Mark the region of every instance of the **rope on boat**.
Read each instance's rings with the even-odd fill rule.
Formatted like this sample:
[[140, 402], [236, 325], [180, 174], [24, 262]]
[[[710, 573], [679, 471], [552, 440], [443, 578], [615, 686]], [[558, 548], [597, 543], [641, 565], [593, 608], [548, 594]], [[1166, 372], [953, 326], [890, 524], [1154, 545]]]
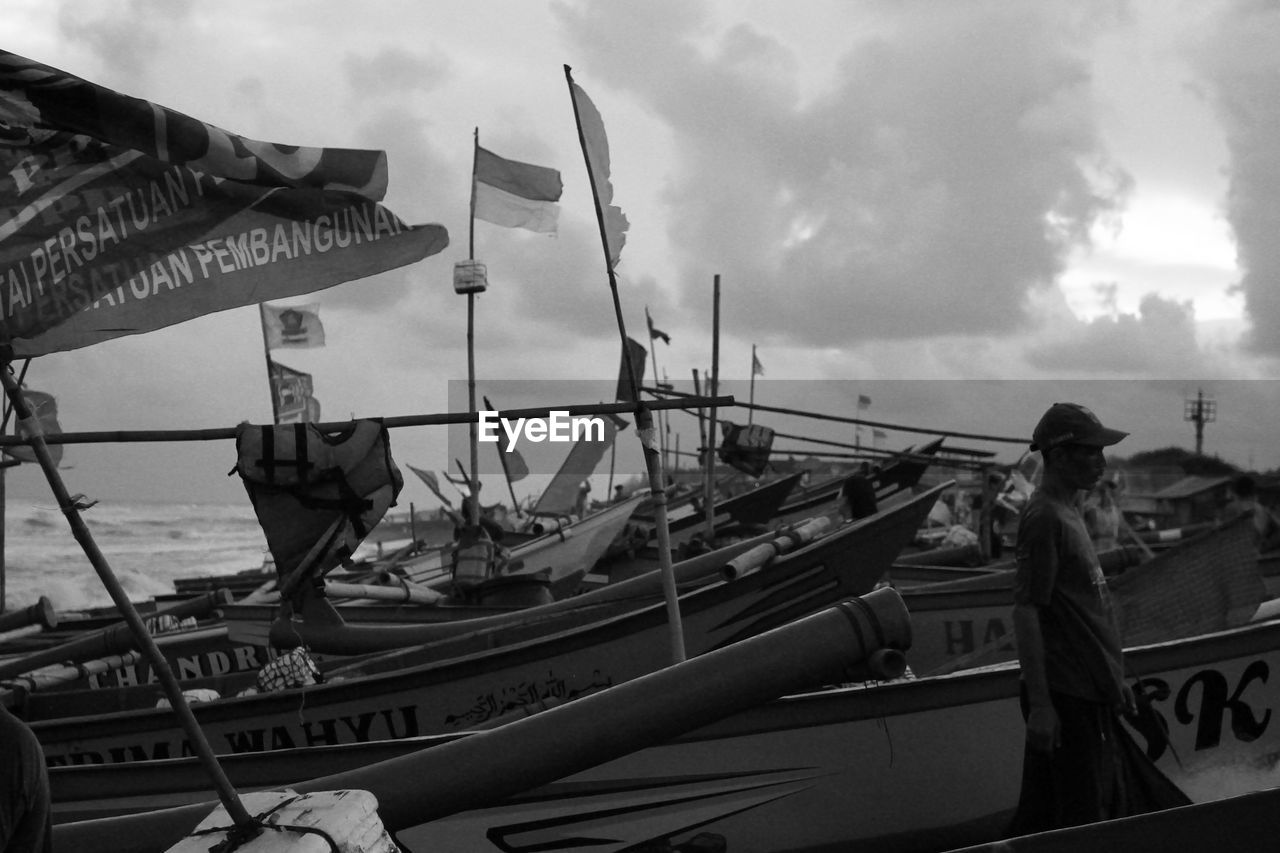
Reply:
[[243, 827], [238, 825], [209, 827], [191, 832], [190, 837], [226, 833], [226, 838], [221, 842], [210, 849], [210, 853], [230, 853], [259, 836], [263, 831], [268, 829], [280, 832], [289, 831], [301, 834], [313, 834], [324, 838], [333, 853], [342, 853], [340, 846], [330, 834], [317, 827], [282, 824], [270, 824], [265, 821], [271, 814], [300, 800], [302, 796], [296, 796], [291, 799], [284, 800], [263, 812], [253, 817], [251, 825]]

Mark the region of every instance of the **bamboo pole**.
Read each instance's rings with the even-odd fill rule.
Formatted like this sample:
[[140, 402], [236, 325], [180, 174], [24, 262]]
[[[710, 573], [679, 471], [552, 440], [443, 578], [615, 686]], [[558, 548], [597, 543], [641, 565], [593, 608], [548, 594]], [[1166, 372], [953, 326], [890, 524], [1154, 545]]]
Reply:
[[[638, 392], [634, 404], [635, 425], [645, 460], [653, 503], [659, 560], [667, 612], [673, 664], [683, 662], [686, 656], [678, 597], [673, 571], [667, 510], [667, 499], [652, 407], [641, 401]], [[570, 93], [579, 140], [587, 168], [615, 314], [621, 341], [627, 376], [635, 377], [613, 261], [609, 245], [600, 195], [590, 157], [590, 149], [585, 136], [570, 66], [565, 65], [564, 70]]]
[[[706, 541], [709, 545], [713, 543], [715, 535], [714, 513], [714, 500], [715, 486], [714, 481], [717, 416], [716, 404], [712, 401], [708, 413], [707, 441], [705, 447], [705, 460], [704, 501]], [[718, 388], [718, 380], [721, 284], [720, 275], [716, 274], [713, 280], [713, 311], [712, 366], [708, 381], [708, 395], [714, 397]]]
[[[186, 430], [127, 430], [62, 433], [43, 437], [46, 445], [201, 441], [235, 439], [239, 427]], [[511, 420], [522, 418], [547, 418], [553, 412], [565, 412], [570, 418], [600, 414], [626, 414], [634, 412], [635, 404], [627, 402], [609, 403], [577, 404], [508, 410], [497, 413], [499, 417]], [[451, 413], [385, 417], [378, 418], [386, 428], [447, 425], [474, 422], [479, 418], [476, 412]], [[730, 395], [715, 401], [707, 399], [687, 399], [650, 401], [645, 404], [649, 409], [677, 409], [692, 405], [716, 403], [727, 406], [736, 405], [735, 399]], [[334, 432], [349, 427], [350, 421], [315, 423], [316, 428], [323, 432]], [[0, 435], [0, 446], [26, 445], [28, 441], [20, 436]]]
[[[704, 407], [700, 406], [697, 409], [697, 415], [699, 431], [699, 456], [701, 457], [706, 451], [707, 442], [706, 423], [706, 412]], [[692, 368], [692, 375], [694, 392], [698, 397], [702, 396], [702, 391], [699, 374], [697, 368]], [[700, 462], [704, 462], [704, 459], [700, 458]]]
[[78, 504], [68, 491], [51, 456], [39, 423], [28, 407], [9, 365], [0, 365], [0, 381], [13, 409], [19, 432], [30, 446], [75, 537], [146, 656], [190, 741], [193, 750], [210, 776], [220, 800], [240, 832], [247, 837], [260, 831], [242, 803], [218, 761], [208, 741], [185, 700], [181, 686], [98, 546], [80, 513]]
[[[512, 503], [514, 512], [517, 518], [521, 518], [521, 511], [514, 490], [514, 486], [510, 472], [506, 453], [502, 450], [499, 444], [496, 448]], [[492, 410], [494, 409], [493, 405], [486, 395], [483, 399], [487, 409]]]
[[264, 354], [267, 371], [268, 385], [271, 402], [272, 424], [279, 424], [279, 406], [272, 368], [273, 364], [270, 354], [270, 343], [267, 325], [267, 309], [265, 303], [259, 303], [259, 315], [264, 348]]
[[[4, 532], [7, 501], [6, 483], [7, 475], [7, 468], [20, 464], [18, 460], [12, 459], [0, 459], [0, 613], [4, 613], [7, 606], [7, 598], [6, 581], [7, 573], [5, 541]], [[12, 406], [4, 405], [3, 417], [0, 421], [0, 439], [6, 434], [12, 410]], [[17, 382], [19, 387], [21, 387], [31, 360], [27, 358], [23, 363]]]
[[[651, 318], [647, 305], [645, 311], [649, 342], [648, 346], [650, 363], [653, 373], [653, 379], [655, 387], [661, 388], [663, 384], [659, 377], [659, 369], [657, 361], [657, 351]], [[664, 463], [667, 458], [666, 435], [661, 429], [662, 419], [659, 415], [657, 419], [659, 427], [659, 443]]]
[[[464, 501], [464, 515], [469, 526], [478, 527], [480, 519], [480, 484], [478, 480], [478, 428], [476, 419], [469, 422], [469, 477], [471, 484], [471, 501]], [[475, 320], [475, 292], [470, 290], [467, 294], [467, 330], [466, 334], [468, 375], [468, 410], [476, 413]], [[469, 240], [468, 260], [475, 261], [475, 212], [476, 200], [475, 175], [478, 158], [478, 126], [473, 134], [473, 165], [471, 185]]]
[[[477, 421], [473, 419], [469, 424], [469, 475], [471, 494], [471, 500], [463, 502], [468, 525], [475, 527], [479, 525], [480, 515], [480, 501], [478, 475], [478, 430]], [[474, 333], [475, 293], [467, 293], [468, 312], [467, 323], [468, 385], [468, 409], [473, 412], [477, 411], [476, 401]]]

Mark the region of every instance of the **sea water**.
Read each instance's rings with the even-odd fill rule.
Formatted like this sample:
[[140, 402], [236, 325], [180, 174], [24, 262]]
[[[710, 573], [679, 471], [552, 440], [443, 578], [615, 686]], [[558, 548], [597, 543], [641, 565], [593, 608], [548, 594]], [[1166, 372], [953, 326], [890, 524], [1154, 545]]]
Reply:
[[[233, 573], [260, 567], [267, 553], [266, 540], [251, 506], [162, 503], [101, 503], [80, 512], [97, 546], [129, 598], [137, 602], [174, 591], [174, 579]], [[36, 602], [42, 594], [48, 597], [59, 611], [111, 604], [111, 598], [80, 544], [74, 538], [67, 518], [51, 499], [25, 499], [10, 497], [4, 506], [4, 532], [5, 608], [16, 609]]]

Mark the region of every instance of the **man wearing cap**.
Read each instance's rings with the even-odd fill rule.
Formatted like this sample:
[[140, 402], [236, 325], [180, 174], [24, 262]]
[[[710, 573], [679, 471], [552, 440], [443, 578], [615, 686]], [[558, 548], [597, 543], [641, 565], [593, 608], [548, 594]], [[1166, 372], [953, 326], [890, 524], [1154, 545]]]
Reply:
[[1031, 449], [1042, 453], [1043, 478], [1021, 515], [1017, 536], [1013, 618], [1020, 662], [1026, 735], [1021, 796], [1010, 834], [1017, 835], [1103, 820], [1188, 802], [1181, 792], [1159, 773], [1120, 725], [1119, 714], [1135, 712], [1134, 694], [1124, 680], [1121, 644], [1108, 589], [1080, 510], [1080, 496], [1099, 483], [1106, 465], [1103, 448], [1120, 442], [1128, 433], [1106, 428], [1089, 409], [1074, 403], [1056, 403], [1047, 410], [1034, 430]]

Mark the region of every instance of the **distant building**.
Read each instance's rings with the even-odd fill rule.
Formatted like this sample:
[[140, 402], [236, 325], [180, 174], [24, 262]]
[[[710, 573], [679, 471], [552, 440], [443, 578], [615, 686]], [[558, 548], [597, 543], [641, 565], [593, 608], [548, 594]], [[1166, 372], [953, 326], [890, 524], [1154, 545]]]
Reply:
[[1174, 527], [1198, 523], [1214, 521], [1223, 505], [1229, 500], [1229, 490], [1232, 477], [1224, 475], [1212, 476], [1184, 476], [1176, 481], [1155, 491], [1145, 491], [1133, 489], [1121, 497], [1121, 507], [1127, 516], [1154, 520], [1158, 527]]

